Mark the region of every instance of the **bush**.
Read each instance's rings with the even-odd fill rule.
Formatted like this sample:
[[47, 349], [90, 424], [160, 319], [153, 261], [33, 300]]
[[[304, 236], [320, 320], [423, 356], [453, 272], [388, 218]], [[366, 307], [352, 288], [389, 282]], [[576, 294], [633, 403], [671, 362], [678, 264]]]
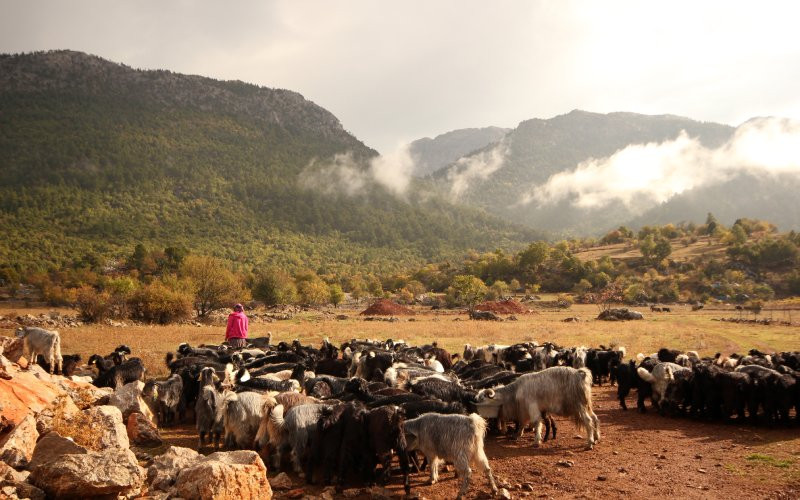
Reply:
[[111, 313], [112, 299], [111, 295], [106, 291], [98, 291], [93, 287], [86, 285], [77, 290], [76, 297], [76, 306], [82, 320], [88, 322], [98, 322], [108, 317]]
[[133, 293], [129, 301], [129, 307], [132, 318], [147, 322], [165, 324], [190, 317], [192, 313], [193, 301], [193, 294], [188, 290], [167, 286], [162, 282], [157, 280], [140, 288]]
[[254, 299], [261, 301], [267, 306], [291, 304], [297, 301], [297, 288], [292, 277], [284, 271], [276, 267], [271, 267], [258, 272], [255, 279], [252, 290], [252, 295]]

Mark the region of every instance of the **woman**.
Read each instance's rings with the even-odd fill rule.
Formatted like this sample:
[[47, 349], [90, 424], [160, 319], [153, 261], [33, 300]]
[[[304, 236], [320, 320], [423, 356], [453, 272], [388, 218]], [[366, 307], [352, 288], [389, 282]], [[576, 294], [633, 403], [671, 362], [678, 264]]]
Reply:
[[249, 324], [249, 320], [243, 311], [243, 307], [241, 304], [237, 304], [233, 307], [233, 311], [228, 317], [225, 339], [232, 348], [242, 348], [246, 346], [246, 342]]

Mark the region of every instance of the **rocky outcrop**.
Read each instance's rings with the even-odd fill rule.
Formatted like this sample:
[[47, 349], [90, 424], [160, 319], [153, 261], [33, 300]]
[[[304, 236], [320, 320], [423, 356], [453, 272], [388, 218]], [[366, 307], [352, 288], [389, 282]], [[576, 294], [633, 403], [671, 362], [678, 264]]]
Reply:
[[115, 390], [108, 398], [108, 404], [117, 407], [121, 412], [123, 418], [126, 422], [132, 413], [140, 413], [153, 423], [155, 421], [152, 412], [141, 396], [144, 383], [140, 381], [136, 381], [124, 385]]
[[152, 490], [169, 491], [174, 484], [178, 474], [181, 469], [187, 468], [199, 461], [201, 457], [198, 452], [188, 448], [172, 446], [163, 454], [154, 458], [153, 462], [147, 470], [147, 482]]
[[146, 447], [155, 447], [160, 446], [163, 442], [157, 427], [146, 417], [140, 413], [131, 413], [127, 419], [126, 427], [128, 438], [131, 443]]
[[212, 498], [222, 500], [228, 499], [237, 500], [249, 498], [256, 499], [272, 499], [272, 491], [266, 476], [266, 469], [262, 460], [255, 451], [239, 451], [214, 453], [202, 459], [194, 465], [179, 472], [175, 485], [176, 494], [181, 497], [188, 498]]
[[134, 453], [127, 449], [109, 448], [99, 452], [92, 451], [82, 454], [68, 454], [60, 455], [57, 460], [37, 465], [31, 472], [31, 481], [51, 496], [58, 498], [77, 497], [89, 497], [105, 495], [130, 495], [140, 492], [145, 476], [144, 470], [139, 466]]
[[0, 460], [15, 468], [24, 467], [31, 460], [39, 434], [36, 427], [36, 421], [30, 413], [12, 428], [10, 432], [0, 439]]
[[17, 471], [3, 462], [0, 462], [0, 498], [17, 499], [45, 500], [45, 494], [42, 490], [28, 483], [29, 472], [25, 471], [21, 472]]
[[130, 445], [126, 427], [123, 422], [122, 415], [118, 408], [106, 405], [102, 406], [93, 407], [85, 411], [91, 431], [95, 435], [99, 450], [111, 447], [127, 449]]

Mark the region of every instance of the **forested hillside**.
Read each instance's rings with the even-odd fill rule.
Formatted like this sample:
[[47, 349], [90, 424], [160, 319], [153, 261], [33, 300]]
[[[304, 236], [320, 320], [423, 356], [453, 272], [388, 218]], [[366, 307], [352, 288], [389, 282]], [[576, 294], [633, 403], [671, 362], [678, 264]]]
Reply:
[[510, 129], [498, 127], [486, 127], [482, 128], [471, 128], [455, 130], [441, 134], [431, 139], [427, 137], [413, 141], [409, 146], [409, 150], [414, 162], [414, 175], [421, 176], [428, 175], [468, 154], [481, 149], [500, 140]]
[[308, 189], [299, 180], [311, 162], [347, 152], [358, 166], [377, 154], [346, 131], [334, 115], [294, 92], [162, 71], [141, 71], [78, 52], [54, 51], [0, 57], [0, 228], [4, 236], [0, 244], [0, 262], [18, 267], [59, 267], [94, 253], [107, 257], [127, 255], [138, 242], [156, 247], [175, 246], [248, 264], [273, 263], [291, 266], [382, 269], [399, 267], [460, 253], [469, 248], [517, 247], [538, 234], [503, 223], [477, 210], [464, 209], [426, 196], [423, 185], [412, 190], [418, 195], [399, 199], [372, 182], [354, 195]]
[[[738, 175], [683, 192], [665, 203], [631, 207], [617, 200], [598, 207], [582, 208], [574, 194], [551, 203], [540, 204], [529, 196], [536, 187], [544, 184], [555, 174], [572, 171], [582, 162], [592, 159], [605, 159], [632, 145], [674, 141], [683, 130], [689, 138], [696, 138], [702, 146], [712, 149], [720, 147], [733, 136], [737, 129], [726, 125], [698, 121], [671, 115], [650, 116], [631, 113], [600, 114], [576, 110], [550, 119], [535, 119], [524, 121], [506, 135], [501, 147], [490, 145], [433, 174], [444, 191], [450, 191], [454, 199], [471, 206], [479, 207], [513, 221], [567, 236], [599, 235], [623, 222], [635, 227], [650, 224], [677, 223], [683, 221], [702, 222], [709, 211], [730, 225], [740, 217], [756, 217], [770, 220], [783, 230], [798, 229], [800, 210], [795, 194], [800, 185], [797, 175], [769, 176]], [[495, 159], [495, 165], [487, 164], [487, 158]], [[631, 176], [640, 175], [633, 170]], [[643, 170], [642, 175], [651, 175]]]

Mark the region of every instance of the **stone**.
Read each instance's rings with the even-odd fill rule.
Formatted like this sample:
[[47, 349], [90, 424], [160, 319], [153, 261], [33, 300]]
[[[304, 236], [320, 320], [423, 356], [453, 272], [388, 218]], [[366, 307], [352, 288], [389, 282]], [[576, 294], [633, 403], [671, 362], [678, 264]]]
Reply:
[[391, 499], [393, 495], [392, 491], [388, 489], [383, 487], [375, 486], [368, 491], [370, 498], [376, 500], [387, 500]]
[[71, 454], [83, 454], [87, 453], [87, 449], [78, 445], [71, 440], [61, 436], [55, 432], [49, 432], [40, 438], [36, 445], [32, 458], [28, 466], [28, 470], [33, 470], [38, 466], [57, 461], [62, 455]]
[[45, 500], [46, 498], [44, 491], [26, 482], [8, 481], [0, 481], [0, 498], [13, 500], [14, 499]]
[[56, 399], [55, 403], [49, 407], [36, 414], [36, 428], [41, 436], [52, 430], [54, 417], [58, 416], [61, 419], [70, 419], [79, 414], [80, 410], [75, 404], [71, 397], [65, 394]]
[[130, 445], [126, 427], [123, 422], [122, 415], [119, 409], [113, 406], [107, 405], [90, 408], [84, 411], [88, 418], [88, 422], [97, 437], [98, 447], [102, 449], [109, 447], [128, 449]]
[[154, 458], [152, 463], [147, 470], [147, 482], [151, 489], [166, 491], [173, 486], [180, 470], [187, 468], [193, 465], [201, 459], [201, 455], [194, 450], [182, 447], [172, 446], [164, 453]]
[[560, 460], [555, 464], [562, 467], [569, 468], [574, 466], [574, 462], [570, 460]]
[[139, 413], [143, 415], [151, 422], [156, 422], [152, 412], [141, 396], [144, 383], [140, 381], [134, 381], [120, 387], [110, 394], [108, 400], [108, 405], [115, 406], [121, 411], [123, 420], [128, 421], [129, 416], [133, 413]]
[[597, 480], [600, 481], [606, 481], [607, 479], [607, 477], [603, 475], [599, 475], [598, 477], [597, 475]]
[[273, 489], [282, 490], [288, 490], [292, 488], [293, 484], [291, 479], [286, 473], [282, 472], [269, 480], [270, 484]]
[[32, 457], [34, 452], [39, 434], [36, 428], [36, 422], [33, 415], [29, 414], [19, 423], [4, 437], [0, 441], [0, 460], [15, 468], [23, 467], [28, 464]]
[[145, 476], [144, 470], [138, 465], [135, 455], [128, 449], [110, 447], [100, 451], [89, 451], [85, 453], [69, 454], [61, 454], [54, 460], [37, 464], [32, 470], [30, 477], [34, 485], [45, 491], [48, 496], [59, 498], [134, 495], [140, 492]]
[[17, 363], [23, 355], [23, 347], [24, 342], [23, 339], [16, 337], [12, 337], [0, 336], [0, 354], [13, 363]]
[[509, 500], [512, 498], [510, 493], [508, 489], [505, 488], [501, 488], [497, 493], [497, 497]]
[[185, 498], [212, 498], [220, 500], [249, 498], [268, 499], [272, 498], [272, 491], [266, 476], [266, 468], [260, 456], [255, 451], [240, 450], [228, 452], [217, 452], [201, 459], [195, 464], [179, 472], [175, 484], [176, 495]]
[[156, 447], [162, 445], [163, 441], [160, 435], [158, 428], [146, 417], [140, 413], [131, 413], [127, 419], [126, 430], [128, 438], [130, 442], [144, 447]]
[[293, 499], [298, 499], [302, 498], [305, 494], [305, 490], [301, 488], [297, 488], [299, 489], [290, 490], [285, 494], [286, 498]]

